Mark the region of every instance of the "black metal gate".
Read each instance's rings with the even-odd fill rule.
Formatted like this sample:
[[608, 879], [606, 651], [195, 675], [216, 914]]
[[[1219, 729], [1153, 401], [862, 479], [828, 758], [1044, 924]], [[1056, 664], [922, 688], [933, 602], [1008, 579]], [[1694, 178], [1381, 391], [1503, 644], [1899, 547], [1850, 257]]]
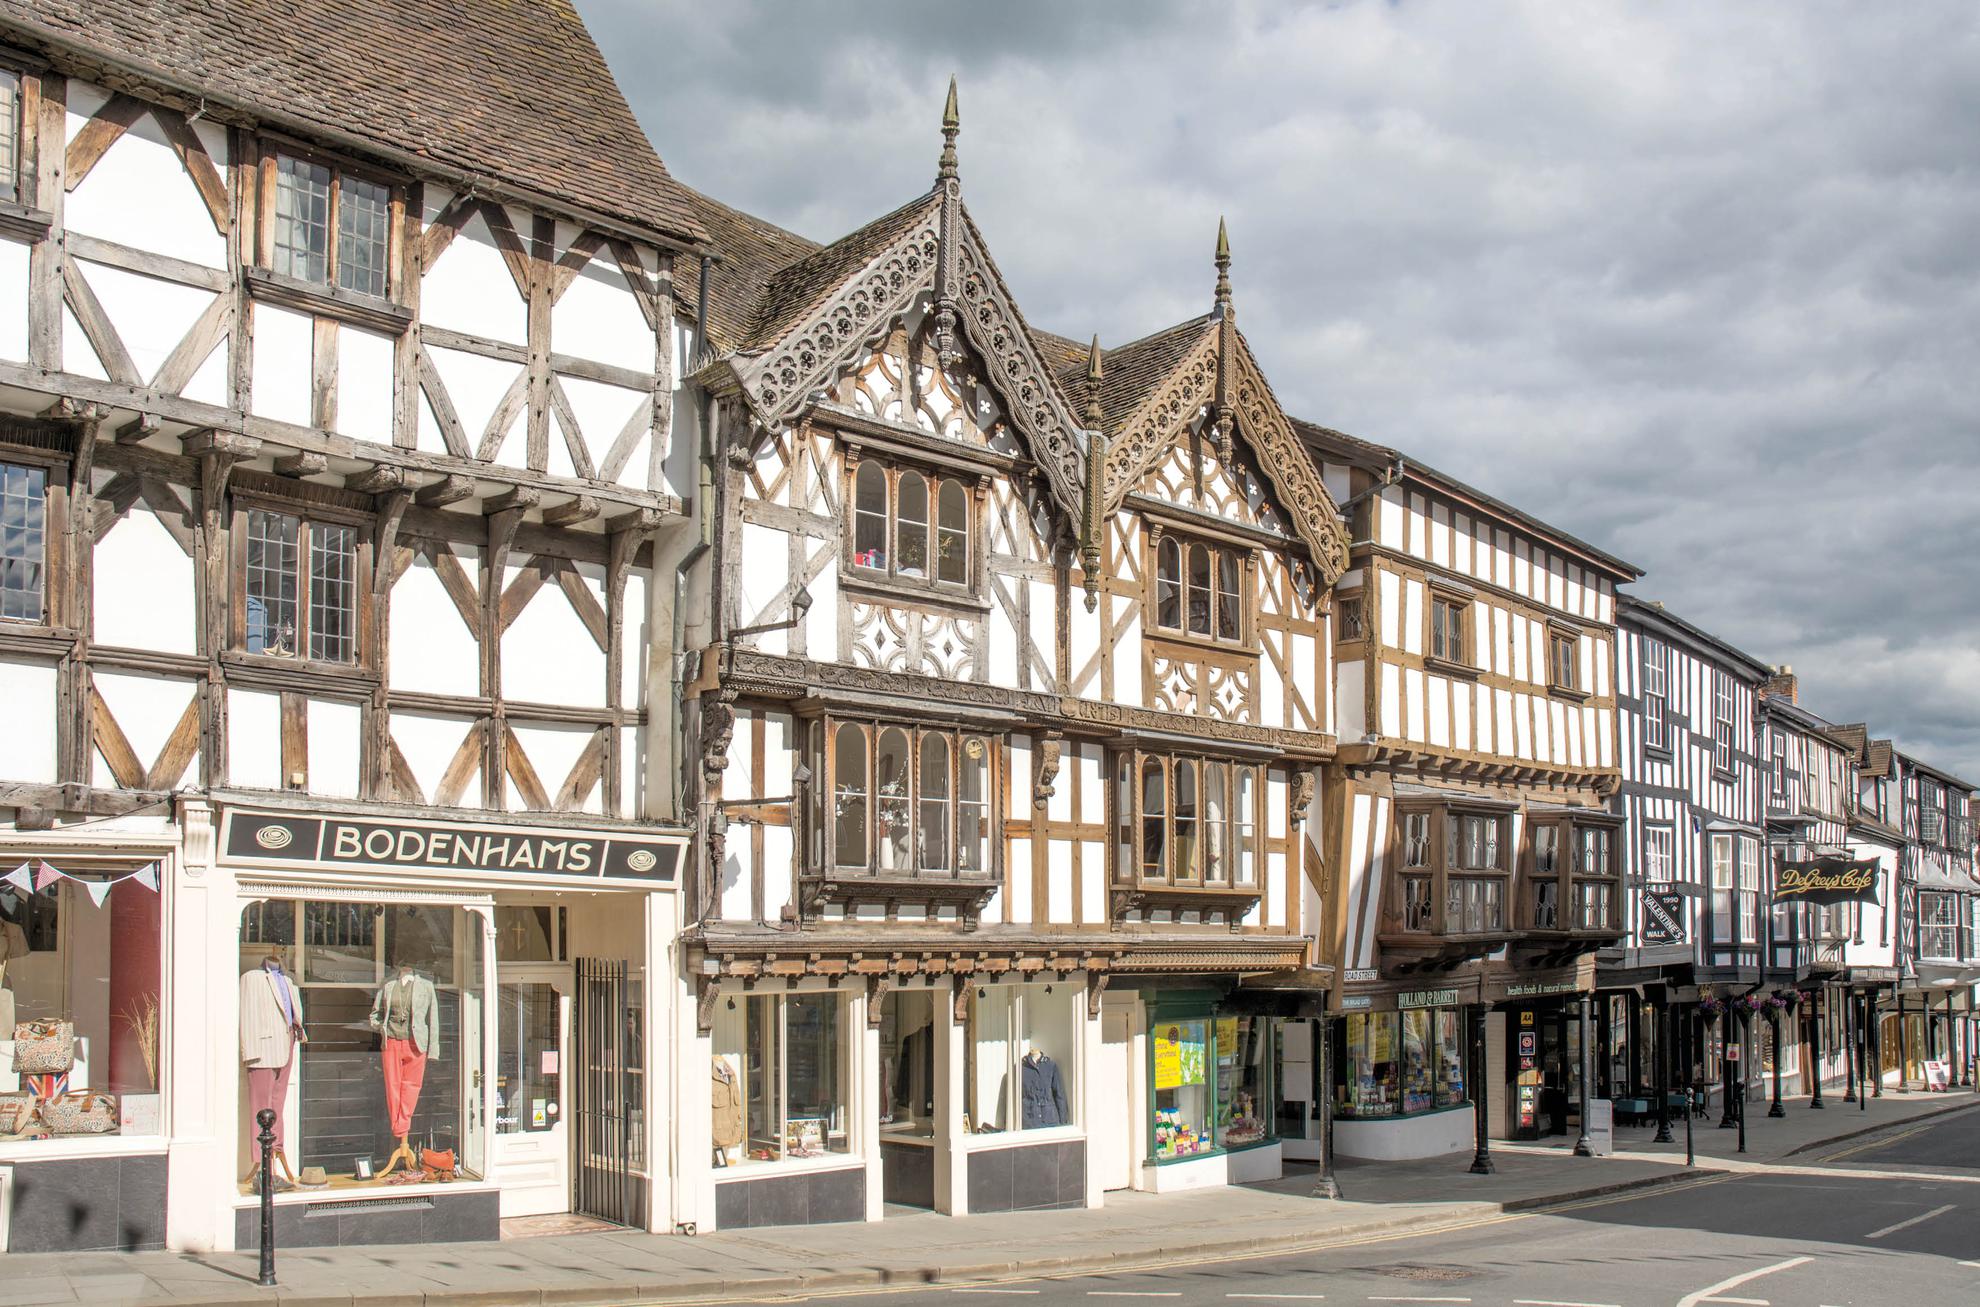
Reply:
[[574, 1210], [622, 1226], [644, 1228], [647, 1222], [644, 1146], [643, 996], [625, 961], [577, 959], [576, 1057], [578, 1069], [575, 1110], [577, 1115]]

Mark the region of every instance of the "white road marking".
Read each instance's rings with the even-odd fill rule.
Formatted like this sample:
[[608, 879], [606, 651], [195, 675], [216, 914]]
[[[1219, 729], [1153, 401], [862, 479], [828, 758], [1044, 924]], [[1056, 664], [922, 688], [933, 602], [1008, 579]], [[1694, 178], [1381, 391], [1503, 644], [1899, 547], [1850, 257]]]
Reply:
[[1924, 1222], [1954, 1210], [1954, 1205], [1947, 1204], [1925, 1213], [1891, 1225], [1866, 1235], [1866, 1239], [1879, 1239], [1891, 1234]]
[[1549, 1300], [1514, 1300], [1515, 1307], [1619, 1307], [1615, 1304], [1604, 1304], [1569, 1302]]
[[1040, 1293], [1039, 1289], [982, 1287], [957, 1287], [950, 1291], [956, 1293], [972, 1293], [1034, 1295]]
[[1423, 1303], [1450, 1303], [1463, 1304], [1472, 1302], [1472, 1298], [1466, 1297], [1395, 1296], [1391, 1297], [1371, 1296], [1369, 1302]]
[[1744, 1304], [1748, 1307], [1764, 1307], [1765, 1300], [1726, 1298], [1720, 1296], [1724, 1291], [1736, 1288], [1750, 1281], [1781, 1271], [1797, 1267], [1813, 1260], [1811, 1256], [1802, 1256], [1731, 1277], [1681, 1298], [1675, 1307], [1697, 1307], [1707, 1301]]
[[1262, 1293], [1228, 1293], [1224, 1296], [1228, 1299], [1245, 1299], [1275, 1301], [1320, 1301], [1325, 1299], [1325, 1295], [1270, 1294]]
[[1181, 1297], [1181, 1291], [1087, 1291], [1086, 1296], [1111, 1297]]
[[1980, 1260], [1974, 1260], [1972, 1261], [1962, 1261], [1956, 1264], [1965, 1267], [1971, 1267], [1980, 1268]]

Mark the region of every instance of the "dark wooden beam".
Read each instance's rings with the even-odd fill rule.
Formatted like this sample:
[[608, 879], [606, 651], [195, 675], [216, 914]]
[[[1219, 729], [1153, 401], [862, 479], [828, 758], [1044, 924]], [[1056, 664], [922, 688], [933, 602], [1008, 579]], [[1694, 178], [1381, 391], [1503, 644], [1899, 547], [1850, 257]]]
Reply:
[[362, 471], [349, 474], [345, 479], [345, 487], [357, 493], [374, 495], [387, 493], [403, 489], [405, 480], [405, 470], [397, 465], [379, 464]]
[[474, 495], [475, 484], [471, 477], [463, 475], [447, 475], [420, 488], [415, 495], [416, 502], [422, 507], [437, 508], [470, 498]]
[[297, 478], [325, 473], [328, 469], [328, 457], [320, 452], [308, 451], [300, 451], [274, 459], [274, 470], [279, 475]]
[[587, 521], [599, 515], [601, 509], [598, 501], [590, 496], [577, 496], [557, 506], [544, 510], [540, 518], [545, 526], [566, 527]]
[[121, 425], [114, 434], [114, 442], [121, 445], [136, 444], [159, 432], [161, 425], [159, 418], [152, 414], [140, 414], [139, 416]]

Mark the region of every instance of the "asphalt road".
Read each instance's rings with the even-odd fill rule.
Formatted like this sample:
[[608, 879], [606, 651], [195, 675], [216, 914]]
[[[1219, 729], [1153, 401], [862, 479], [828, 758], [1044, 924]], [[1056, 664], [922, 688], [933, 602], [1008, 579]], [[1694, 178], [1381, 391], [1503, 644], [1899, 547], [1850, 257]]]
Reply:
[[1527, 1307], [1924, 1307], [1980, 1303], [1980, 1111], [1797, 1158], [1770, 1172], [1719, 1177], [1542, 1212], [1494, 1218], [1460, 1230], [1385, 1239], [1325, 1251], [1251, 1260], [1228, 1260], [1147, 1272], [856, 1295], [901, 1307], [1035, 1307], [1280, 1307], [1426, 1304]]

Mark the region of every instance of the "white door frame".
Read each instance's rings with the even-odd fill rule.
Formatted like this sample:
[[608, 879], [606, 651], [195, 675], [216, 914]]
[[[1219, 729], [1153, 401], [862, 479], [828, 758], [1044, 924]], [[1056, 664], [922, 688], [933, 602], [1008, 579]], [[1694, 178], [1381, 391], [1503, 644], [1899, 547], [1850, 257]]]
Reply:
[[[502, 1022], [500, 990], [506, 984], [548, 983], [558, 995], [558, 1090], [556, 1121], [548, 1131], [491, 1132], [490, 1146], [491, 1176], [499, 1186], [502, 1217], [568, 1212], [571, 1208], [574, 1128], [571, 1124], [571, 1021], [574, 997], [574, 966], [570, 963], [497, 963], [497, 994], [492, 1007], [497, 1028], [497, 1069], [511, 1033]], [[505, 1110], [512, 1114], [524, 1109], [511, 1102]], [[523, 1178], [530, 1170], [538, 1173], [534, 1178]]]

